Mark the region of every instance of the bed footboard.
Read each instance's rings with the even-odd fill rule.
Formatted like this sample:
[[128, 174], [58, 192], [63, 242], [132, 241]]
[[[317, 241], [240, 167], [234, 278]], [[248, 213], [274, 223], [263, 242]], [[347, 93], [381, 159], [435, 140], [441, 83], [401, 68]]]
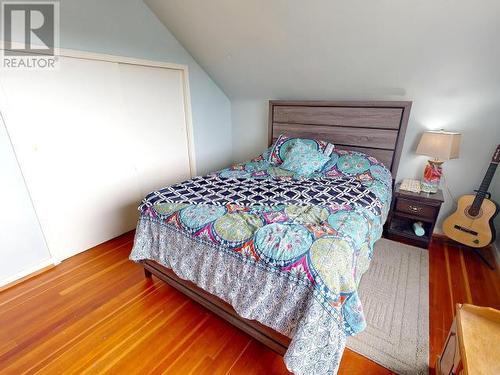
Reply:
[[150, 278], [154, 275], [214, 313], [259, 341], [280, 355], [284, 355], [290, 342], [290, 338], [256, 321], [243, 318], [236, 313], [232, 306], [219, 298], [205, 291], [189, 281], [181, 279], [171, 270], [153, 261], [147, 260], [140, 263], [144, 266], [145, 277]]

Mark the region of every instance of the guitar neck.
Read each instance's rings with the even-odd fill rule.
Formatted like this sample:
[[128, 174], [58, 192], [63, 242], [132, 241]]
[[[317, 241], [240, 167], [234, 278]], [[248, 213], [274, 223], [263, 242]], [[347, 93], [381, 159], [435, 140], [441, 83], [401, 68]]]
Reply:
[[479, 210], [480, 207], [486, 195], [487, 195], [488, 189], [490, 185], [494, 175], [497, 168], [498, 163], [491, 162], [489, 167], [487, 171], [479, 188], [471, 208]]

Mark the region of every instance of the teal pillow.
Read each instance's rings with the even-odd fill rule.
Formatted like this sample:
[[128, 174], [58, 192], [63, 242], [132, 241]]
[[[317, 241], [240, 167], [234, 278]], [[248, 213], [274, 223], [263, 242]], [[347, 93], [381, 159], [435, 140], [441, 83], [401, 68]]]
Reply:
[[315, 149], [308, 144], [299, 139], [298, 138], [294, 145], [290, 149], [286, 155], [285, 159], [280, 168], [294, 172], [298, 177], [306, 177], [320, 169], [330, 160], [329, 156]]

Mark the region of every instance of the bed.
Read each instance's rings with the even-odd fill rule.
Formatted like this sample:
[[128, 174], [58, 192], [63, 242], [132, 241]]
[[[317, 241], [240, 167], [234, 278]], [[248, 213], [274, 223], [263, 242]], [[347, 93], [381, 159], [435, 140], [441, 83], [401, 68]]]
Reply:
[[[393, 102], [269, 101], [269, 149], [250, 161], [152, 192], [142, 201], [134, 245], [130, 259], [143, 265], [147, 277], [155, 275], [282, 355], [289, 370], [297, 374], [336, 373], [345, 345], [346, 337], [362, 331], [366, 325], [357, 287], [364, 272], [369, 268], [374, 243], [382, 236], [382, 228], [389, 210], [393, 181], [396, 174], [412, 102]], [[281, 167], [282, 160], [296, 142], [297, 137], [329, 158], [318, 170], [304, 177]]]

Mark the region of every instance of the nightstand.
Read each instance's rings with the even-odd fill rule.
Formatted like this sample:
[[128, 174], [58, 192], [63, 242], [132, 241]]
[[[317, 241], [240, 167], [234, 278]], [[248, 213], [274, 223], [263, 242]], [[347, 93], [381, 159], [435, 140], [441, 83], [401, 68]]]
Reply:
[[[394, 240], [404, 242], [411, 245], [423, 248], [428, 248], [431, 240], [432, 234], [441, 205], [444, 201], [441, 189], [436, 194], [422, 193], [413, 193], [408, 191], [400, 190], [400, 184], [397, 184], [394, 190], [392, 199], [391, 208], [385, 228], [385, 237]], [[416, 222], [422, 222], [425, 233], [423, 236], [417, 236], [414, 232], [412, 226]]]

